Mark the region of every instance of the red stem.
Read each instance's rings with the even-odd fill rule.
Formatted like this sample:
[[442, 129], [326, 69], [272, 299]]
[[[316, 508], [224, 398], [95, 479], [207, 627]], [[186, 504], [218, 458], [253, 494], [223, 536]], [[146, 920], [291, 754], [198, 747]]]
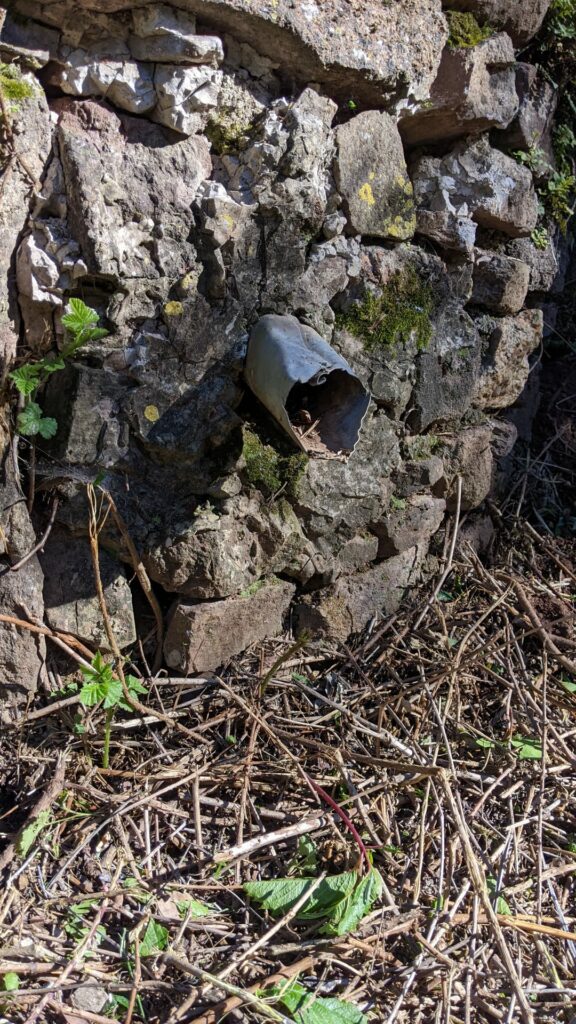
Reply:
[[360, 865], [365, 861], [368, 868], [370, 864], [368, 850], [352, 821], [345, 811], [339, 805], [323, 788], [316, 783], [306, 774], [306, 778], [309, 785], [331, 808], [340, 818], [354, 838], [360, 852], [361, 858]]

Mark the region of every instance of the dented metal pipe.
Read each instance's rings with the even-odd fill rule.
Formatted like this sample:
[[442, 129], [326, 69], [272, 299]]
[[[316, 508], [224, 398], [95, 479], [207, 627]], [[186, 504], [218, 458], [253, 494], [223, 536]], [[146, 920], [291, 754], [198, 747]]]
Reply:
[[353, 451], [358, 439], [362, 423], [370, 403], [370, 395], [349, 365], [316, 331], [289, 315], [267, 314], [257, 322], [250, 335], [245, 368], [245, 377], [250, 388], [296, 445], [312, 457], [346, 460]]

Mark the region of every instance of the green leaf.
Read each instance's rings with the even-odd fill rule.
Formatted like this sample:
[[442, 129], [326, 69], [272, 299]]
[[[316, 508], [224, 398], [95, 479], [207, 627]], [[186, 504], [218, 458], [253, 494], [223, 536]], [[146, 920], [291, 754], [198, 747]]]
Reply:
[[316, 845], [310, 836], [304, 835], [299, 838], [296, 852], [290, 861], [288, 867], [288, 871], [297, 875], [310, 874], [317, 870], [318, 853]]
[[150, 956], [167, 949], [169, 933], [168, 929], [151, 918], [148, 924], [145, 932], [140, 944], [140, 952], [141, 956]]
[[8, 376], [13, 382], [20, 393], [27, 396], [33, 393], [38, 387], [40, 382], [39, 377], [40, 370], [38, 364], [34, 364], [28, 363], [13, 371]]
[[179, 912], [182, 917], [189, 915], [193, 918], [198, 918], [214, 916], [217, 911], [208, 905], [194, 898], [190, 898], [176, 903]]
[[19, 975], [14, 972], [7, 972], [2, 979], [2, 986], [4, 991], [9, 992], [18, 990], [20, 983]]
[[19, 414], [17, 420], [17, 429], [22, 435], [34, 436], [39, 433], [39, 425], [42, 418], [42, 411], [39, 405], [35, 402], [30, 401]]
[[475, 740], [476, 745], [482, 748], [488, 749], [492, 749], [496, 747], [496, 743], [494, 741], [487, 738], [480, 737]]
[[85, 684], [81, 689], [79, 694], [80, 702], [86, 707], [92, 707], [96, 705], [106, 697], [108, 690], [108, 684], [99, 680], [95, 680]]
[[560, 682], [562, 686], [567, 692], [572, 694], [576, 692], [576, 682], [570, 680], [565, 678], [561, 678]]
[[277, 997], [277, 1002], [289, 1012], [297, 1024], [367, 1024], [367, 1017], [352, 1003], [335, 998], [317, 998], [296, 980], [287, 986], [274, 986], [263, 990], [262, 995], [267, 998]]
[[70, 298], [67, 311], [62, 317], [62, 323], [74, 333], [83, 328], [98, 324], [98, 315], [96, 311], [84, 303], [81, 299], [75, 298]]
[[38, 424], [38, 431], [43, 438], [48, 439], [52, 438], [57, 433], [58, 425], [56, 419], [49, 417], [42, 417]]
[[44, 373], [50, 374], [65, 368], [65, 360], [60, 356], [54, 356], [52, 357], [48, 357], [44, 359], [37, 365]]
[[[306, 878], [287, 878], [245, 883], [243, 887], [247, 895], [273, 914], [283, 915], [293, 907], [316, 879], [308, 877]], [[313, 920], [331, 915], [339, 903], [347, 897], [354, 887], [358, 876], [354, 870], [325, 878], [311, 895], [309, 899], [298, 912], [298, 919]]]
[[322, 930], [323, 933], [331, 935], [343, 935], [355, 930], [382, 892], [383, 882], [381, 875], [375, 868], [371, 868], [367, 875], [357, 883], [350, 894], [339, 904]]
[[20, 857], [25, 857], [33, 846], [41, 832], [46, 828], [51, 818], [51, 813], [50, 809], [45, 809], [29, 824], [26, 826], [18, 838], [16, 844], [16, 851]]
[[488, 876], [486, 880], [488, 893], [493, 899], [495, 913], [503, 915], [511, 915], [512, 912], [510, 906], [503, 896], [497, 891], [497, 879], [493, 876]]
[[541, 742], [537, 739], [532, 739], [520, 736], [516, 736], [511, 741], [511, 746], [517, 753], [519, 760], [535, 759], [536, 760], [542, 759], [542, 747]]

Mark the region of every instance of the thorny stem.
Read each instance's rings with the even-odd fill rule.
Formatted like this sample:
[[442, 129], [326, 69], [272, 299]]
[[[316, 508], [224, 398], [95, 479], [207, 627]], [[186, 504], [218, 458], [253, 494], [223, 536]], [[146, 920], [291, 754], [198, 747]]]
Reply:
[[367, 867], [370, 868], [370, 862], [368, 850], [355, 826], [350, 818], [340, 805], [318, 784], [306, 775], [307, 782], [317, 795], [320, 796], [341, 819], [346, 827], [352, 835], [357, 845], [360, 852], [360, 868], [364, 860]]

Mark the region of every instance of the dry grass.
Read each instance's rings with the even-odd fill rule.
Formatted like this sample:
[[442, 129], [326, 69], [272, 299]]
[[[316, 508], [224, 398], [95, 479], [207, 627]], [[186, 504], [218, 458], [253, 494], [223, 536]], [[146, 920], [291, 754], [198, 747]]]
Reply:
[[[489, 557], [481, 561], [466, 541], [466, 524], [450, 523], [434, 576], [399, 616], [374, 624], [349, 650], [311, 643], [295, 650], [289, 638], [253, 650], [218, 677], [171, 680], [161, 673], [150, 679], [145, 711], [119, 713], [112, 727], [110, 768], [101, 769], [103, 711], [82, 709], [80, 735], [77, 698], [43, 692], [3, 744], [0, 790], [5, 889], [0, 899], [0, 977], [18, 975], [18, 989], [0, 996], [0, 1013], [10, 1024], [93, 1021], [154, 1022], [291, 1020], [259, 994], [268, 981], [296, 977], [314, 992], [352, 1000], [375, 1022], [409, 1024], [576, 1020], [576, 789], [576, 671], [574, 542], [557, 538], [537, 486], [566, 509], [570, 435], [566, 427], [527, 464], [501, 509], [490, 507], [497, 532]], [[303, 834], [312, 838], [318, 849], [318, 876], [360, 864], [353, 823], [385, 879], [384, 896], [353, 934], [330, 939], [292, 912], [278, 922], [250, 903], [241, 886], [248, 880], [285, 876]], [[25, 857], [17, 855], [17, 834], [43, 811], [44, 826]], [[159, 924], [162, 950], [145, 956], [150, 922]], [[51, 685], [58, 688], [62, 651], [54, 646], [49, 664]], [[192, 898], [209, 905], [209, 915], [198, 918]]]

